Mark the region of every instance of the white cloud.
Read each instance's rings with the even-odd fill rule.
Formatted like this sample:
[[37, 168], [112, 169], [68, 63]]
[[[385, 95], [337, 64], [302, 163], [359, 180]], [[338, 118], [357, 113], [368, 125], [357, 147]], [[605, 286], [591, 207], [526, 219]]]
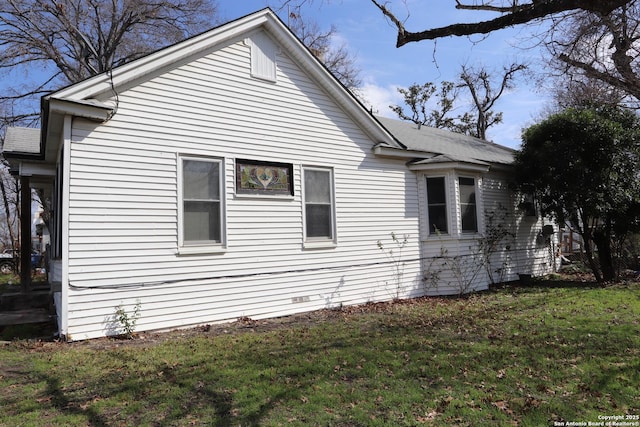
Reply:
[[394, 84], [383, 86], [378, 85], [373, 78], [367, 76], [364, 80], [362, 87], [358, 89], [358, 97], [361, 101], [368, 109], [372, 110], [374, 114], [391, 118], [397, 118], [397, 115], [388, 107], [391, 105], [401, 105], [403, 101], [402, 95], [397, 92], [399, 86]]

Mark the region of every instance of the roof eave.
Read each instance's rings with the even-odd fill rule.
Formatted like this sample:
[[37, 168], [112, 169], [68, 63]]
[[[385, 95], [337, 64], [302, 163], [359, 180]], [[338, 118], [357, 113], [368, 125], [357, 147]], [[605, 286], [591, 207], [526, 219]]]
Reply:
[[50, 116], [52, 114], [69, 115], [89, 119], [89, 120], [103, 122], [109, 120], [116, 107], [95, 101], [87, 100], [74, 100], [48, 97], [45, 101], [44, 107]]
[[373, 153], [379, 157], [401, 159], [417, 159], [415, 158], [425, 159], [433, 157], [437, 155], [437, 153], [428, 152], [405, 149], [398, 147], [391, 146], [387, 144], [378, 144], [373, 147]]
[[418, 171], [425, 171], [448, 170], [452, 169], [470, 172], [485, 173], [490, 170], [490, 164], [475, 163], [456, 161], [446, 161], [444, 162], [435, 162], [423, 164], [418, 163], [408, 164], [409, 170]]
[[[52, 162], [56, 161], [55, 155], [60, 140], [56, 136], [61, 135], [65, 116], [81, 117], [96, 122], [105, 122], [115, 113], [115, 107], [98, 102], [94, 100], [78, 100], [62, 99], [50, 96], [42, 98], [42, 131], [40, 152], [37, 159]], [[51, 152], [51, 159], [46, 155]]]

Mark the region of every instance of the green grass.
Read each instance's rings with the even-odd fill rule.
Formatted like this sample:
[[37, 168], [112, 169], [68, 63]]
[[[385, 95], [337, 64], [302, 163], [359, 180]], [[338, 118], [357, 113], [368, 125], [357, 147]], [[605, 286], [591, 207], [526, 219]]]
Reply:
[[105, 340], [68, 344], [17, 341], [0, 347], [0, 425], [211, 425], [216, 426], [287, 425], [356, 426], [375, 425], [506, 425], [545, 426], [557, 421], [599, 421], [599, 415], [640, 415], [640, 284], [617, 285], [606, 288], [587, 286], [545, 286], [539, 282], [528, 288], [507, 287], [461, 299], [422, 299], [392, 304], [379, 304], [324, 313], [316, 321], [259, 331], [229, 327], [229, 333], [174, 333], [130, 341]]
[[11, 274], [0, 274], [0, 293], [8, 291], [12, 286], [18, 286], [18, 288], [20, 283], [20, 279], [17, 275]]
[[[0, 274], [0, 294], [6, 292], [19, 292], [21, 288], [20, 287], [20, 276], [16, 274]], [[44, 274], [38, 273], [34, 273], [32, 277], [32, 287], [37, 286], [44, 285], [48, 282]]]

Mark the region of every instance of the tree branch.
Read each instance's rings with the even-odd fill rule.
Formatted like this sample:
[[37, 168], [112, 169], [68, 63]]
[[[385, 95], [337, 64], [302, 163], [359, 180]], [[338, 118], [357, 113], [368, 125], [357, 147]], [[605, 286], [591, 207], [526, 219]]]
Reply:
[[481, 10], [489, 10], [488, 7], [505, 14], [495, 19], [473, 23], [460, 23], [418, 32], [407, 31], [403, 23], [383, 4], [376, 0], [371, 0], [374, 5], [397, 27], [397, 38], [396, 47], [400, 47], [410, 42], [425, 40], [431, 40], [451, 36], [466, 36], [474, 34], [486, 34], [501, 29], [525, 23], [553, 15], [574, 10], [582, 10], [606, 15], [613, 10], [629, 3], [634, 0], [551, 0], [541, 1], [533, 0], [528, 3], [509, 8], [502, 8], [485, 5], [473, 6], [465, 6], [458, 3], [457, 8]]

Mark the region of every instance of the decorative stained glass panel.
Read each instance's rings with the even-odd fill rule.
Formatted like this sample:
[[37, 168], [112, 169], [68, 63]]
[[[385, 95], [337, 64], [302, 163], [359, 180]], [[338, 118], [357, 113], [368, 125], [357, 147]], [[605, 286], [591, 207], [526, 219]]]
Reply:
[[292, 174], [292, 164], [236, 159], [236, 194], [263, 195], [293, 195]]

